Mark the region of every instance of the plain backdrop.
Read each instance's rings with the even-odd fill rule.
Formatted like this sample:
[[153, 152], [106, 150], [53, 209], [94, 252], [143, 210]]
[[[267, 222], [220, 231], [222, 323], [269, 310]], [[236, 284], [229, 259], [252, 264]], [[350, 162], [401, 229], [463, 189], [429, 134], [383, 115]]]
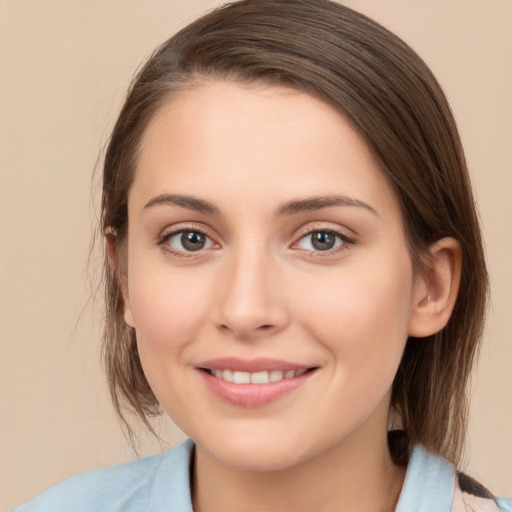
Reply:
[[[206, 9], [220, 2], [209, 0], [0, 0], [0, 467], [0, 510], [7, 510], [62, 479], [76, 473], [128, 460], [135, 456], [118, 425], [111, 406], [99, 362], [101, 296], [94, 301], [96, 258], [87, 265], [92, 230], [96, 222], [98, 181], [91, 176], [133, 72], [155, 46]], [[499, 494], [512, 494], [512, 338], [510, 321], [512, 302], [512, 200], [511, 120], [512, 116], [512, 0], [351, 0], [344, 3], [381, 22], [408, 42], [431, 66], [450, 100], [462, 134], [480, 208], [492, 281], [492, 301], [480, 363], [475, 377], [466, 470]], [[161, 445], [142, 434], [140, 452], [143, 456], [174, 444], [184, 436], [168, 421], [159, 427], [166, 442]]]

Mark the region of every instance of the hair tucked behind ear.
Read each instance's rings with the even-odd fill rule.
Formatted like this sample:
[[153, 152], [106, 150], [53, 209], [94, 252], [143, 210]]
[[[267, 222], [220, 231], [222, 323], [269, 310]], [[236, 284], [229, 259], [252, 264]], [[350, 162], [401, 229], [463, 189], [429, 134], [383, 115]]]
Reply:
[[[120, 252], [124, 250], [128, 227], [127, 198], [136, 168], [141, 138], [154, 113], [178, 91], [204, 79], [230, 80], [242, 83], [260, 82], [272, 85], [286, 85], [316, 96], [344, 114], [364, 138], [394, 189], [401, 208], [412, 261], [417, 272], [421, 272], [428, 247], [437, 240], [450, 235], [459, 241], [462, 252], [462, 277], [458, 299], [450, 321], [443, 331], [429, 338], [409, 339], [393, 386], [392, 406], [396, 420], [413, 442], [417, 442], [457, 463], [464, 444], [468, 409], [467, 388], [473, 361], [478, 349], [484, 318], [487, 289], [487, 277], [479, 226], [462, 148], [454, 120], [444, 94], [427, 66], [405, 43], [378, 24], [344, 6], [325, 0], [242, 0], [215, 10], [186, 27], [159, 48], [147, 62], [133, 82], [114, 129], [105, 158], [102, 211], [102, 227], [113, 229]], [[124, 407], [132, 410], [144, 420], [161, 410], [144, 376], [139, 359], [134, 331], [126, 326], [123, 319], [123, 302], [118, 275], [106, 264], [106, 292], [107, 314], [104, 338], [104, 357], [114, 403], [122, 419]]]

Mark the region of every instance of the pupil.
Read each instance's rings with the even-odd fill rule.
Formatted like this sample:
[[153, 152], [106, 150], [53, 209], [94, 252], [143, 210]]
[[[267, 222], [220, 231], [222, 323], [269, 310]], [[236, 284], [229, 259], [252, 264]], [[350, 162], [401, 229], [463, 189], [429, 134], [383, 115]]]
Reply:
[[184, 248], [189, 251], [195, 251], [199, 250], [203, 248], [205, 244], [205, 237], [202, 233], [196, 232], [184, 232], [181, 237], [181, 242]]
[[316, 232], [312, 234], [312, 244], [315, 249], [322, 251], [328, 250], [333, 248], [336, 240], [335, 237], [332, 233], [324, 232]]

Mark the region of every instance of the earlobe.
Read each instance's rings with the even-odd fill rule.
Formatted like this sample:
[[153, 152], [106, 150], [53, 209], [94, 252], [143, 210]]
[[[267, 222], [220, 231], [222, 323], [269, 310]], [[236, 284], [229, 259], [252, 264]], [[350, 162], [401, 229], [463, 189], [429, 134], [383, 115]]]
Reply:
[[109, 263], [111, 269], [117, 278], [122, 295], [124, 314], [124, 319], [128, 326], [134, 327], [133, 317], [129, 300], [125, 260], [120, 253], [119, 243], [116, 235], [114, 229], [109, 227], [105, 229], [104, 237], [105, 236], [106, 251]]
[[453, 238], [448, 237], [440, 240], [430, 247], [430, 256], [428, 264], [428, 269], [425, 276], [418, 279], [411, 314], [409, 326], [409, 336], [416, 337], [424, 337], [432, 335], [442, 330], [448, 322], [456, 302], [460, 283], [461, 269], [461, 251], [459, 243]]
[[104, 232], [105, 244], [106, 252], [111, 270], [116, 273], [118, 272], [117, 237], [114, 229], [110, 227], [106, 227]]
[[128, 326], [133, 328], [135, 327], [134, 323], [131, 309], [127, 300], [125, 300], [124, 303], [124, 317], [125, 321]]

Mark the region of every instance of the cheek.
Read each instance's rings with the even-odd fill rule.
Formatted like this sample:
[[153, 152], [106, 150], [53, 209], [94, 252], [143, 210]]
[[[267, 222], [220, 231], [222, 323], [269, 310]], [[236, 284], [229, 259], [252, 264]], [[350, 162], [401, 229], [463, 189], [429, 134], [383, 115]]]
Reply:
[[174, 271], [154, 265], [145, 268], [133, 265], [132, 280], [129, 286], [130, 300], [136, 332], [138, 350], [142, 366], [147, 379], [157, 398], [167, 412], [183, 428], [187, 427], [179, 419], [188, 416], [182, 412], [188, 410], [188, 392], [193, 384], [187, 381], [190, 377], [188, 370], [190, 348], [201, 335], [201, 331], [204, 327], [208, 309], [207, 299], [213, 292], [205, 279], [192, 279], [186, 271]]
[[208, 309], [208, 302], [211, 298], [213, 291], [206, 276], [197, 275], [197, 270], [193, 275], [185, 269], [176, 270], [164, 265], [137, 265], [134, 260], [129, 281], [129, 298], [140, 351], [150, 353], [157, 357], [161, 353], [179, 349], [185, 346], [194, 339], [204, 324]]
[[412, 270], [409, 258], [407, 254], [401, 258], [391, 258], [372, 263], [349, 266], [332, 272], [328, 279], [322, 279], [322, 286], [305, 285], [310, 292], [299, 291], [296, 297], [307, 297], [307, 301], [303, 301], [299, 307], [302, 311], [298, 316], [302, 319], [304, 327], [309, 330], [314, 338], [324, 345], [334, 358], [337, 364], [354, 378], [358, 375], [379, 374], [388, 379], [394, 377], [407, 339], [413, 284]]

